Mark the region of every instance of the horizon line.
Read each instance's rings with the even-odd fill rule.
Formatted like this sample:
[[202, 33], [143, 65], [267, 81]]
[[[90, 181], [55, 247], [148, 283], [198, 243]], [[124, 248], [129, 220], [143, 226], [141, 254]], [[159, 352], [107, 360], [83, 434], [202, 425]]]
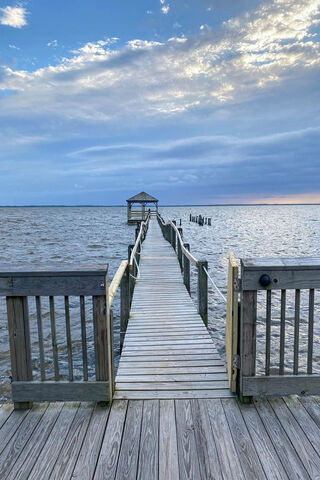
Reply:
[[[167, 204], [159, 205], [159, 207], [201, 207], [224, 206], [310, 206], [315, 205], [319, 207], [320, 203], [310, 203], [305, 203], [231, 203], [223, 204], [225, 203], [205, 204]], [[41, 205], [31, 204], [25, 205], [0, 205], [0, 208], [53, 208], [57, 207], [61, 208], [88, 207], [102, 208], [105, 207], [118, 207], [127, 208], [126, 205], [104, 205], [88, 204], [72, 204], [68, 205], [64, 204], [45, 204]]]

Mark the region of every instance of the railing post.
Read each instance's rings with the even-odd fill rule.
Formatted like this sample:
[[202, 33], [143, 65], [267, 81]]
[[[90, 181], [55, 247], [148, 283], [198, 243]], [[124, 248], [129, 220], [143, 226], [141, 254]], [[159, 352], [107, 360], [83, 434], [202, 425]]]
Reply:
[[130, 308], [129, 282], [129, 267], [127, 267], [125, 272], [122, 278], [120, 286], [120, 351], [122, 351], [122, 348], [129, 318]]
[[[180, 266], [181, 270], [183, 269], [182, 260], [182, 251], [180, 242], [178, 239], [177, 244], [177, 253], [178, 259]], [[181, 238], [183, 238], [183, 230], [182, 228], [178, 228], [178, 230], [180, 234]]]
[[[129, 303], [131, 307], [131, 305], [132, 299], [134, 287], [134, 279], [129, 273]], [[128, 248], [128, 262], [129, 264], [130, 260], [131, 253], [134, 247], [134, 245], [129, 245]], [[134, 263], [132, 273], [135, 277], [134, 273], [135, 265]]]
[[[174, 250], [176, 250], [176, 232], [173, 226], [169, 225], [171, 226], [171, 242], [170, 242]], [[173, 224], [176, 225], [176, 221], [172, 221]]]
[[[186, 288], [190, 295], [190, 260], [184, 254], [183, 259], [183, 274], [184, 284]], [[190, 250], [190, 245], [187, 243], [185, 243], [184, 246], [189, 252]]]
[[[23, 296], [13, 297], [6, 297], [7, 306], [8, 324], [10, 344], [10, 349], [12, 372], [12, 381], [32, 381], [32, 364], [30, 338], [28, 306], [28, 302], [27, 297]], [[14, 409], [25, 409], [33, 407], [31, 402], [15, 402], [14, 395], [13, 394]]]
[[255, 376], [256, 354], [256, 330], [257, 308], [257, 290], [245, 290], [241, 292], [240, 333], [240, 373], [239, 396], [241, 402], [248, 403], [252, 400], [252, 397], [243, 395], [243, 376]]
[[201, 316], [204, 323], [207, 327], [208, 319], [208, 280], [207, 275], [204, 269], [208, 269], [208, 263], [204, 260], [200, 260], [198, 263], [198, 312]]

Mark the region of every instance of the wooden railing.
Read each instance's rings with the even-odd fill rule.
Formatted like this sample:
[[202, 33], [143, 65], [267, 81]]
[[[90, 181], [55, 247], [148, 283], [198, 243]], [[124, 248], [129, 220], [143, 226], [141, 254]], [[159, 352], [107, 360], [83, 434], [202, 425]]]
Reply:
[[190, 245], [183, 242], [183, 232], [181, 227], [177, 228], [177, 227], [174, 221], [168, 222], [166, 223], [160, 214], [157, 215], [158, 222], [163, 234], [164, 238], [171, 244], [177, 255], [183, 275], [184, 283], [190, 295], [190, 263], [196, 267], [198, 276], [197, 287], [197, 296], [198, 312], [201, 316], [204, 323], [207, 327], [208, 321], [208, 278], [207, 274], [208, 268], [208, 262], [205, 260], [197, 260], [190, 252]]
[[[66, 400], [95, 401], [104, 401], [112, 397], [113, 387], [113, 376], [111, 372], [111, 361], [113, 348], [108, 301], [107, 267], [72, 267], [55, 269], [27, 271], [20, 269], [2, 267], [0, 277], [0, 295], [6, 296], [12, 375], [12, 397], [16, 408], [26, 407], [32, 401], [62, 401]], [[39, 348], [40, 380], [33, 380], [33, 355], [30, 338], [30, 323], [29, 306], [32, 302], [30, 296], [35, 300], [37, 325], [37, 333]], [[78, 354], [81, 358], [76, 359], [72, 341], [70, 314], [70, 296], [78, 299], [81, 334], [81, 348]], [[63, 345], [57, 340], [56, 305], [58, 301], [60, 310], [64, 307], [65, 339], [64, 344], [68, 359], [68, 375], [62, 375], [60, 371], [59, 353], [63, 350]], [[89, 379], [88, 366], [88, 319], [86, 309], [88, 295], [91, 299], [91, 323], [93, 327], [93, 336], [95, 363], [94, 379]], [[44, 297], [48, 297], [50, 326], [45, 324], [50, 329], [51, 345], [50, 352], [45, 356], [43, 324], [47, 316], [43, 314]], [[76, 371], [80, 380], [75, 381], [74, 367], [75, 361], [80, 364], [82, 372]], [[53, 371], [47, 376], [47, 370]]]
[[[234, 372], [235, 365], [238, 370], [238, 394], [242, 400], [246, 401], [255, 396], [263, 396], [297, 394], [320, 394], [320, 372], [314, 372], [313, 367], [315, 338], [314, 329], [315, 307], [319, 317], [319, 304], [315, 304], [315, 290], [320, 287], [320, 258], [309, 258], [247, 259], [241, 261], [241, 282], [238, 278], [237, 267], [233, 257], [229, 260], [228, 313], [227, 345], [232, 345], [229, 349], [228, 362], [229, 372]], [[237, 323], [237, 305], [240, 293], [240, 319]], [[260, 332], [257, 338], [257, 327], [258, 319]], [[233, 354], [237, 343], [237, 355]], [[301, 348], [303, 340], [305, 345]]]

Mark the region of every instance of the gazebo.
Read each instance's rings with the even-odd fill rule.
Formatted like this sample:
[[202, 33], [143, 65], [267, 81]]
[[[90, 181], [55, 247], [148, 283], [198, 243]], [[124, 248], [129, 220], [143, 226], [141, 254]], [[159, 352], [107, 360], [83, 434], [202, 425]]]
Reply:
[[147, 213], [149, 210], [153, 213], [158, 213], [158, 199], [150, 195], [145, 192], [140, 192], [140, 193], [132, 197], [127, 200], [127, 212], [128, 224], [135, 223], [146, 219]]

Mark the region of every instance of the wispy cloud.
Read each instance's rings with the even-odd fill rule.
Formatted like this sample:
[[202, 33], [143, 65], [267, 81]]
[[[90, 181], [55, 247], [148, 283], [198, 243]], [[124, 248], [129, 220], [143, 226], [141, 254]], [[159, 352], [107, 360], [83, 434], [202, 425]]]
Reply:
[[166, 15], [169, 13], [170, 7], [169, 3], [166, 2], [166, 0], [160, 0], [161, 8], [162, 13]]
[[20, 6], [10, 7], [12, 6], [8, 6], [0, 8], [0, 24], [16, 28], [20, 28], [27, 25], [27, 16], [28, 12], [27, 12], [26, 8]]
[[58, 42], [56, 39], [52, 41], [47, 43], [47, 46], [52, 47], [58, 47]]
[[9, 44], [9, 48], [13, 49], [20, 50], [20, 47], [17, 47], [17, 46], [13, 44]]

